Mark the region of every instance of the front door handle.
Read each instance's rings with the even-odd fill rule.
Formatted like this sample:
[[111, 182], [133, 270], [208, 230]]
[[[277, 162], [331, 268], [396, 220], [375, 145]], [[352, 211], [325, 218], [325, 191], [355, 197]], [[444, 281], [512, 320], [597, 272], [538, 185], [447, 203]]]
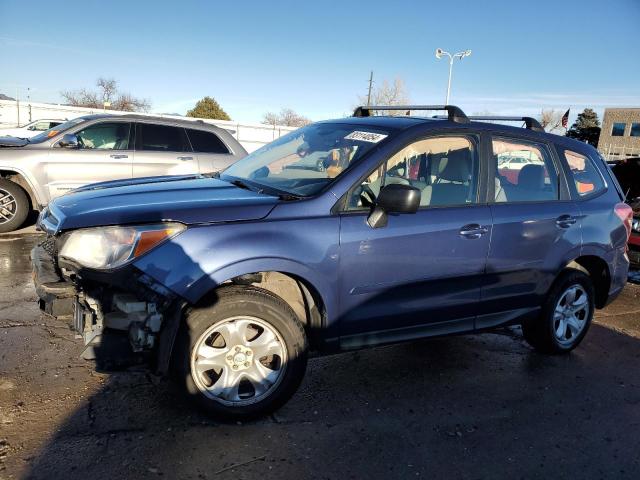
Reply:
[[562, 215], [556, 219], [556, 225], [560, 228], [568, 228], [576, 223], [576, 218], [570, 215]]
[[128, 155], [126, 154], [112, 154], [111, 153], [110, 158], [117, 159], [121, 159], [128, 158]]
[[194, 160], [192, 156], [180, 156], [176, 158], [179, 160], [184, 161]]
[[462, 227], [459, 232], [460, 235], [466, 238], [472, 239], [476, 239], [481, 237], [488, 232], [488, 228], [477, 224], [469, 224]]

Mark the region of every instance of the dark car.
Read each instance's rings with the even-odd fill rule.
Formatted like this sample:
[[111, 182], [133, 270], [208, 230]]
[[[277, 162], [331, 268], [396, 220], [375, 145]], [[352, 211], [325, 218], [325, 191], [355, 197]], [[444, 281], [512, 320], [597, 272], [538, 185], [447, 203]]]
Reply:
[[[610, 303], [625, 286], [629, 264], [626, 247], [631, 225], [631, 209], [605, 163], [590, 145], [546, 133], [534, 119], [522, 117], [527, 129], [476, 121], [454, 106], [402, 106], [401, 110], [447, 110], [446, 119], [405, 116], [371, 116], [391, 107], [359, 107], [353, 117], [311, 124], [279, 139], [230, 166], [217, 177], [189, 176], [135, 179], [89, 186], [53, 200], [37, 222], [48, 238], [32, 252], [36, 285], [42, 309], [57, 316], [73, 313], [73, 324], [87, 345], [84, 356], [106, 364], [126, 363], [122, 346], [147, 358], [160, 375], [172, 371], [185, 390], [209, 412], [226, 417], [249, 417], [269, 412], [286, 402], [303, 379], [309, 352], [334, 352], [434, 336], [476, 332], [521, 323], [525, 339], [539, 351], [558, 354], [572, 351], [587, 333], [595, 310]], [[522, 166], [499, 165], [499, 158], [526, 158]], [[307, 165], [302, 157], [316, 159]]]
[[640, 268], [640, 157], [633, 157], [617, 162], [611, 167], [626, 197], [627, 201], [633, 209], [634, 215], [632, 225], [632, 229], [628, 244], [629, 248], [629, 257], [632, 265], [636, 268]]

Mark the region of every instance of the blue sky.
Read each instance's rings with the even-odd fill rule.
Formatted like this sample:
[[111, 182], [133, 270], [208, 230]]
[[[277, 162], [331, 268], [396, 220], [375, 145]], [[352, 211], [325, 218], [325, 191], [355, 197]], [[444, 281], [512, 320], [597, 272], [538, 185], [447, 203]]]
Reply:
[[640, 0], [490, 1], [360, 1], [268, 2], [262, 1], [210, 2], [77, 1], [55, 2], [0, 0], [0, 92], [14, 96], [19, 85], [24, 98], [28, 86], [32, 101], [60, 101], [59, 91], [92, 86], [98, 76], [115, 77], [123, 90], [151, 100], [153, 112], [184, 112], [204, 95], [214, 96], [236, 121], [260, 121], [264, 112], [289, 107], [315, 120], [346, 115], [366, 91], [369, 72], [373, 69], [375, 82], [402, 77], [413, 103], [443, 103], [446, 91], [447, 63], [436, 60], [433, 53], [437, 46], [452, 52], [472, 48], [472, 55], [454, 66], [452, 101], [469, 113], [487, 111], [500, 114], [536, 114], [543, 108], [572, 109], [572, 118], [587, 105], [601, 112], [605, 106], [640, 106]]

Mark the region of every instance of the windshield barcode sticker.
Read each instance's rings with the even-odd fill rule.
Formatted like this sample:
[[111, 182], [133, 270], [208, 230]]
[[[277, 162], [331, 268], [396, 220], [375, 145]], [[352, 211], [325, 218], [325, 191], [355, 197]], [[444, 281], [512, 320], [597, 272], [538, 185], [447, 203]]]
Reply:
[[363, 141], [373, 143], [378, 143], [389, 135], [370, 132], [358, 131], [354, 131], [345, 137], [346, 140]]

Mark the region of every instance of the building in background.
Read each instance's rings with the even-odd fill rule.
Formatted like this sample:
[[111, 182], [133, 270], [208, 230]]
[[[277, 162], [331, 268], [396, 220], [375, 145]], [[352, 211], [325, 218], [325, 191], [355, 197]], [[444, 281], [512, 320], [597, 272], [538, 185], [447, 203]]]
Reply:
[[598, 149], [608, 161], [621, 160], [630, 157], [640, 157], [640, 108], [607, 108], [605, 111], [601, 130], [599, 138]]

